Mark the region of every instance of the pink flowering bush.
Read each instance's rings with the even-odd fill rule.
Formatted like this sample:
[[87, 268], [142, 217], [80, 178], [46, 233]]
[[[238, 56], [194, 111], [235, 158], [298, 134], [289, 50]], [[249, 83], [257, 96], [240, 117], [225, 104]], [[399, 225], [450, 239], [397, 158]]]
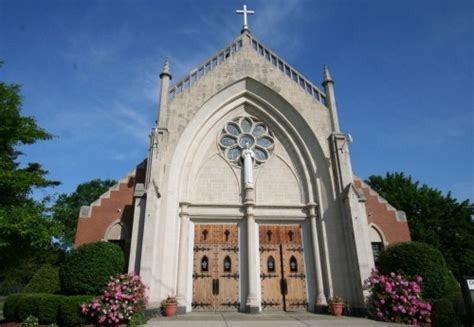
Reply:
[[371, 275], [364, 283], [371, 293], [369, 303], [372, 307], [371, 313], [375, 319], [380, 321], [402, 323], [414, 325], [421, 323], [431, 323], [431, 305], [425, 302], [420, 298], [422, 278], [418, 276], [412, 281], [407, 280], [400, 274], [391, 273], [387, 276], [379, 274], [378, 269], [373, 269]]
[[146, 287], [137, 274], [133, 273], [123, 274], [111, 278], [106, 289], [100, 298], [95, 298], [88, 304], [82, 304], [81, 309], [82, 313], [89, 317], [100, 325], [116, 325], [129, 322], [132, 316], [136, 313], [143, 311], [145, 307], [147, 299], [146, 294]]

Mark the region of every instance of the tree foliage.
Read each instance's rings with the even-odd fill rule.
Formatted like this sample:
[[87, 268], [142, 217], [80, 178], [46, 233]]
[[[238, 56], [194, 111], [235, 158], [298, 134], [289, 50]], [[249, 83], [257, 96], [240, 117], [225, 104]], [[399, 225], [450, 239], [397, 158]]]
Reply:
[[56, 224], [46, 218], [44, 204], [33, 200], [31, 196], [33, 189], [57, 185], [58, 182], [46, 179], [47, 172], [37, 163], [29, 163], [20, 166], [19, 158], [23, 153], [17, 149], [21, 146], [33, 144], [38, 141], [51, 139], [53, 137], [37, 125], [34, 117], [26, 117], [21, 115], [21, 98], [19, 85], [0, 82], [0, 240], [0, 293], [17, 289], [26, 283], [32, 276], [38, 257], [46, 255], [39, 250], [51, 250], [51, 238], [56, 232]]
[[117, 181], [106, 179], [107, 180], [96, 179], [83, 183], [77, 186], [76, 190], [70, 194], [64, 193], [59, 195], [56, 200], [55, 204], [52, 209], [53, 215], [53, 220], [59, 223], [63, 229], [61, 235], [62, 240], [65, 246], [69, 248], [73, 244], [76, 232], [77, 224], [80, 208], [82, 206], [88, 205], [97, 199], [112, 186], [117, 183], [115, 182]]
[[36, 163], [28, 163], [26, 167], [20, 168], [19, 166], [18, 157], [23, 154], [18, 148], [19, 146], [32, 144], [40, 140], [50, 140], [52, 136], [37, 125], [34, 118], [21, 116], [21, 105], [20, 86], [15, 84], [7, 84], [0, 81], [0, 193], [0, 206], [2, 207], [20, 204], [29, 201], [29, 196], [34, 187], [44, 187], [58, 185], [58, 182], [47, 180], [45, 177], [48, 171], [42, 169], [40, 164]]
[[387, 173], [386, 176], [370, 176], [366, 182], [376, 191], [397, 209], [405, 211], [409, 224], [412, 240], [429, 244], [440, 250], [447, 262], [448, 266], [457, 277], [470, 273], [474, 268], [474, 222], [470, 219], [474, 212], [474, 206], [467, 200], [460, 202], [451, 197], [450, 193], [443, 195], [441, 191], [412, 180], [411, 176], [406, 176], [402, 173]]
[[29, 282], [22, 291], [28, 293], [39, 293], [54, 294], [60, 292], [59, 268], [53, 266], [49, 264], [45, 264], [37, 271]]

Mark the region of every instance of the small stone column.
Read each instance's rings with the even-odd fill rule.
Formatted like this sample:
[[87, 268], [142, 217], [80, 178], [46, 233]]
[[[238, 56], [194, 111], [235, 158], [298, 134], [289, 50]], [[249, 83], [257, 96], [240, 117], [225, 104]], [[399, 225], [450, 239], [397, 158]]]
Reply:
[[184, 202], [180, 203], [181, 207], [180, 216], [181, 221], [180, 226], [179, 255], [178, 262], [178, 283], [177, 288], [178, 314], [185, 314], [186, 310], [187, 272], [187, 266], [189, 243], [189, 223], [190, 221], [188, 209], [189, 207], [189, 203]]
[[[257, 263], [257, 241], [255, 216], [253, 211], [254, 203], [250, 203], [246, 201], [245, 205], [246, 209], [247, 238], [248, 268], [248, 294], [246, 302], [246, 311], [249, 313], [259, 313], [259, 305], [257, 301], [257, 286], [258, 278], [256, 269]], [[253, 192], [253, 188], [251, 191]]]
[[308, 216], [310, 220], [311, 227], [312, 241], [316, 274], [317, 295], [316, 302], [316, 311], [319, 311], [320, 307], [327, 306], [327, 302], [324, 290], [324, 287], [321, 264], [321, 257], [319, 247], [319, 241], [317, 229], [316, 218], [317, 217], [316, 210], [317, 204], [312, 202], [307, 204]]

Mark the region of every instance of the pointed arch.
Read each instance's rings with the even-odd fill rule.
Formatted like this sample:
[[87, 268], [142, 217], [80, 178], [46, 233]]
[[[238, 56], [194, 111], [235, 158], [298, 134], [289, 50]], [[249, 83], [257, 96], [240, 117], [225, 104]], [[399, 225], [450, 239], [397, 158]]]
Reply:
[[384, 249], [387, 244], [386, 244], [384, 235], [380, 228], [376, 225], [370, 222], [369, 227], [369, 241], [371, 245], [372, 253], [374, 260], [374, 261], [377, 266], [378, 262], [378, 259], [380, 254]]
[[276, 266], [274, 257], [270, 255], [267, 260], [267, 271], [270, 272], [275, 272]]
[[232, 271], [232, 261], [231, 259], [228, 255], [224, 258], [223, 263], [223, 270], [224, 272], [228, 272]]
[[[167, 206], [168, 212], [171, 216], [176, 212], [178, 200], [184, 201], [190, 198], [190, 183], [192, 169], [188, 169], [199, 156], [200, 147], [210, 130], [217, 130], [226, 121], [240, 112], [246, 112], [266, 122], [279, 138], [283, 144], [290, 152], [298, 173], [301, 177], [304, 191], [304, 201], [313, 201], [318, 198], [315, 194], [315, 180], [318, 176], [330, 184], [330, 176], [329, 167], [323, 150], [315, 134], [299, 111], [272, 89], [251, 78], [247, 77], [226, 87], [205, 102], [192, 119], [192, 123], [188, 123], [178, 141], [170, 165], [169, 179], [179, 181], [179, 189], [170, 190], [168, 198], [172, 205]], [[222, 100], [223, 95], [227, 100]]]
[[108, 226], [104, 234], [104, 240], [107, 241], [117, 241], [122, 240], [128, 242], [130, 241], [130, 235], [128, 230], [124, 223], [119, 219], [117, 219]]
[[209, 271], [209, 260], [207, 256], [205, 254], [201, 259], [201, 272], [205, 272]]

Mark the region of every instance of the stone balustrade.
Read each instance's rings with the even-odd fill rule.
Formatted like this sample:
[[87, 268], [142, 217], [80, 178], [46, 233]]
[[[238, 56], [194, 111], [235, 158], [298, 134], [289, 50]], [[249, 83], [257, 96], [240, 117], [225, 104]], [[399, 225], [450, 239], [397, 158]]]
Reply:
[[304, 91], [326, 106], [326, 95], [306, 78], [273, 52], [264, 46], [257, 40], [248, 33], [244, 33], [227, 47], [220, 51], [188, 74], [169, 89], [168, 98], [168, 102], [172, 101], [175, 97], [194, 85], [200, 79], [209, 72], [229, 58], [235, 53], [239, 51], [244, 47], [249, 46], [273, 65], [289, 78], [299, 85]]

